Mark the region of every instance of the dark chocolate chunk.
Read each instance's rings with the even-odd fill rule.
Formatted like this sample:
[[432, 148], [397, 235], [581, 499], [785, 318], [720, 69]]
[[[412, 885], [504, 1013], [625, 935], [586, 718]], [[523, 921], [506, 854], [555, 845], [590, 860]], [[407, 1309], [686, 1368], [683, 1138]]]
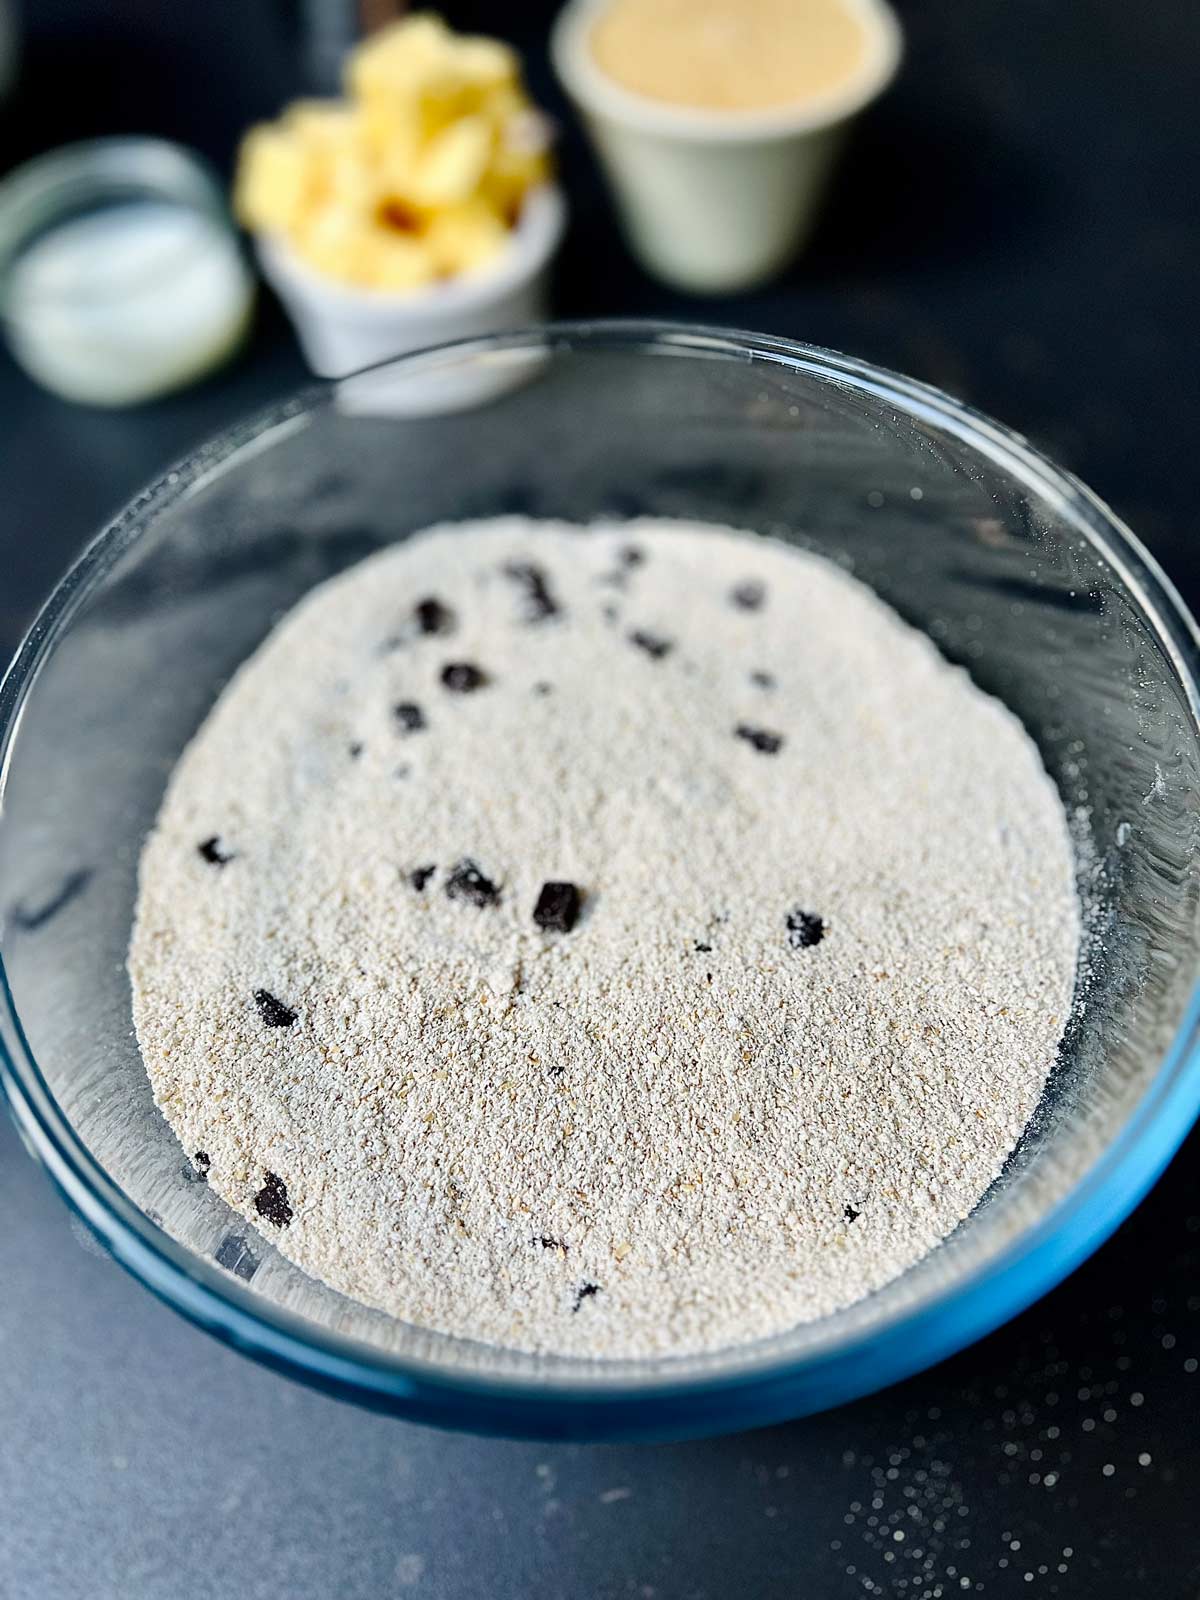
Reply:
[[617, 567], [615, 571], [600, 575], [597, 581], [623, 590], [627, 587], [631, 573], [646, 560], [644, 554], [638, 547], [626, 546], [616, 552]]
[[532, 1241], [543, 1249], [560, 1250], [565, 1253], [568, 1249], [566, 1242], [549, 1236], [539, 1235]]
[[742, 723], [735, 728], [735, 735], [750, 744], [755, 750], [765, 754], [776, 754], [783, 745], [783, 735]]
[[788, 933], [788, 943], [797, 949], [813, 947], [824, 938], [825, 924], [821, 917], [797, 908], [788, 913], [785, 920]]
[[767, 689], [775, 688], [776, 680], [772, 674], [761, 670], [755, 670], [750, 673], [750, 681], [759, 688]]
[[352, 760], [356, 760], [362, 755], [364, 748], [364, 744], [360, 741], [353, 741], [347, 746], [349, 756]]
[[250, 1247], [244, 1235], [231, 1232], [223, 1238], [215, 1253], [214, 1258], [218, 1264], [247, 1281], [252, 1278], [260, 1263], [258, 1258]]
[[536, 623], [558, 614], [561, 608], [549, 588], [544, 571], [531, 563], [521, 562], [511, 562], [503, 568], [504, 574], [520, 586], [524, 592], [525, 605], [524, 620], [530, 623]]
[[429, 597], [418, 601], [414, 608], [414, 614], [419, 632], [424, 635], [445, 634], [454, 630], [454, 613], [436, 598]]
[[220, 867], [234, 859], [233, 853], [224, 851], [220, 848], [220, 836], [213, 836], [199, 843], [197, 850], [204, 861], [212, 865]]
[[713, 947], [710, 943], [698, 941], [694, 941], [694, 951], [698, 953], [710, 953]]
[[581, 905], [580, 891], [573, 883], [562, 881], [548, 881], [543, 884], [533, 911], [534, 922], [541, 928], [548, 931], [570, 932], [577, 921]]
[[539, 681], [532, 686], [532, 692], [540, 697], [544, 697], [550, 695], [553, 691], [554, 686], [550, 683], [545, 681]]
[[576, 1297], [572, 1309], [573, 1313], [577, 1313], [583, 1301], [588, 1298], [593, 1297], [600, 1292], [600, 1286], [591, 1282], [585, 1282], [576, 1290]]
[[298, 1014], [264, 989], [259, 989], [254, 992], [254, 999], [263, 1022], [269, 1027], [289, 1027], [294, 1024]]
[[15, 926], [26, 932], [36, 931], [45, 925], [77, 897], [86, 887], [93, 877], [92, 869], [79, 869], [69, 874], [54, 893], [40, 904], [29, 908], [24, 902], [12, 906], [11, 917]]
[[401, 732], [407, 735], [423, 730], [428, 726], [423, 710], [416, 703], [405, 701], [396, 704], [393, 708], [394, 717]]
[[478, 667], [473, 664], [464, 662], [455, 662], [444, 665], [440, 675], [441, 683], [449, 690], [459, 693], [470, 693], [486, 685], [488, 681], [487, 675]]
[[851, 1223], [861, 1215], [861, 1211], [848, 1203], [844, 1207], [843, 1215], [846, 1222]]
[[761, 609], [765, 600], [765, 588], [761, 582], [754, 580], [747, 580], [734, 587], [730, 593], [730, 599], [733, 605], [741, 609], [753, 611]]
[[436, 872], [436, 864], [414, 868], [410, 874], [410, 881], [414, 889], [419, 892], [424, 890], [427, 884]]
[[279, 1227], [287, 1227], [293, 1218], [293, 1210], [289, 1203], [285, 1183], [275, 1174], [267, 1170], [263, 1187], [254, 1197], [255, 1210], [268, 1221]]
[[206, 1152], [201, 1150], [195, 1152], [192, 1159], [196, 1171], [202, 1179], [206, 1179], [211, 1165], [211, 1156]]
[[444, 635], [452, 633], [457, 625], [453, 611], [436, 598], [428, 597], [416, 602], [411, 619], [405, 622], [400, 630], [386, 639], [382, 647], [383, 654], [402, 649], [420, 636]]
[[500, 889], [489, 879], [471, 859], [465, 858], [453, 867], [445, 883], [445, 894], [452, 900], [462, 900], [481, 908], [497, 904], [500, 899]]
[[630, 641], [653, 659], [661, 659], [667, 655], [673, 647], [673, 642], [644, 630], [632, 630], [628, 636]]

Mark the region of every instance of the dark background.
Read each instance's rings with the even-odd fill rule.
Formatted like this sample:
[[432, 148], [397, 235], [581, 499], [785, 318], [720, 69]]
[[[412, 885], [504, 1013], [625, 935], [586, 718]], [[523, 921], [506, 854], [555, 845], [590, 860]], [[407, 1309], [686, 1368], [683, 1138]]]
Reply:
[[[880, 1596], [926, 1600], [965, 1594], [1192, 1600], [1200, 1593], [1200, 1536], [1194, 1480], [1200, 1469], [1200, 1144], [1194, 1136], [1150, 1198], [1086, 1267], [1024, 1316], [957, 1358], [885, 1393], [813, 1419], [725, 1440], [659, 1447], [572, 1447], [473, 1441], [362, 1414], [253, 1367], [159, 1306], [89, 1243], [0, 1121], [0, 1597], [4, 1600], [380, 1600], [411, 1595], [440, 1600], [711, 1600]], [[1194, 606], [1200, 604], [1197, 275], [1200, 252], [1200, 16], [1191, 0], [927, 0], [901, 5], [910, 47], [900, 84], [861, 124], [814, 247], [783, 284], [729, 301], [686, 300], [644, 279], [624, 254], [587, 154], [548, 76], [543, 46], [551, 4], [445, 0], [450, 21], [502, 33], [528, 49], [534, 93], [563, 117], [562, 162], [574, 216], [556, 279], [559, 314], [639, 314], [727, 322], [831, 345], [936, 383], [1019, 428], [1103, 494], [1151, 547]], [[20, 93], [0, 113], [0, 168], [67, 139], [114, 131], [165, 133], [201, 149], [227, 171], [239, 132], [298, 89], [295, 12], [257, 0], [184, 5], [165, 0], [31, 0]], [[231, 419], [305, 378], [283, 317], [265, 303], [249, 353], [204, 386], [141, 411], [109, 414], [73, 408], [37, 390], [0, 354], [0, 641], [6, 653], [78, 546], [149, 476]]]

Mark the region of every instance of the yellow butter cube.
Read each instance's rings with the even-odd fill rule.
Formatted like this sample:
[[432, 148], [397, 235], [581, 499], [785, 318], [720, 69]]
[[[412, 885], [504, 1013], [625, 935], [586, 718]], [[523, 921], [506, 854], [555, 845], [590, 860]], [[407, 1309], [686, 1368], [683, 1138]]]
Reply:
[[412, 179], [411, 194], [420, 205], [429, 208], [461, 204], [477, 190], [489, 164], [494, 140], [493, 131], [487, 120], [480, 116], [460, 117], [430, 140], [418, 159]]
[[381, 29], [352, 53], [346, 68], [346, 87], [351, 98], [364, 102], [373, 98], [407, 97], [424, 87], [432, 87], [449, 72], [450, 34], [444, 23], [431, 13], [418, 14]]
[[426, 241], [416, 237], [392, 234], [378, 228], [371, 236], [366, 263], [370, 287], [386, 290], [410, 290], [426, 286], [438, 276], [439, 268], [436, 257]]
[[362, 287], [409, 291], [426, 285], [438, 275], [436, 257], [421, 238], [400, 233], [351, 208], [333, 204], [323, 207], [309, 218], [294, 241], [299, 254], [319, 271]]
[[312, 208], [297, 223], [291, 234], [291, 242], [303, 259], [319, 270], [336, 277], [351, 278], [355, 277], [355, 262], [365, 221], [360, 211], [334, 202], [328, 202]]
[[509, 46], [488, 38], [456, 36], [433, 14], [417, 14], [382, 30], [353, 52], [346, 70], [347, 99], [297, 101], [276, 124], [252, 129], [243, 143], [235, 189], [236, 214], [250, 228], [282, 233], [312, 268], [349, 284], [399, 292], [419, 289], [435, 279], [484, 268], [505, 248], [526, 192], [549, 174], [547, 125], [533, 110], [522, 88], [518, 58]]
[[337, 152], [314, 169], [314, 191], [322, 200], [334, 199], [346, 206], [369, 214], [377, 206], [386, 187], [376, 166], [363, 162], [360, 152]]
[[243, 141], [234, 192], [234, 211], [245, 227], [271, 232], [287, 230], [304, 209], [309, 181], [309, 174], [303, 150], [296, 141], [273, 126], [263, 125], [250, 130]]
[[357, 119], [355, 108], [343, 101], [310, 99], [296, 102], [289, 106], [282, 119], [283, 128], [313, 148], [346, 148], [356, 143]]
[[517, 82], [507, 82], [486, 87], [480, 98], [480, 113], [488, 117], [498, 132], [503, 132], [510, 122], [528, 112], [530, 108], [528, 101]]
[[500, 41], [480, 36], [467, 36], [455, 42], [455, 64], [464, 77], [473, 83], [486, 87], [515, 84], [519, 77], [519, 62], [515, 51]]
[[[364, 171], [361, 138], [355, 113], [338, 102], [298, 102], [271, 130], [274, 152], [287, 151], [286, 160], [303, 170], [302, 196], [298, 211], [305, 212], [333, 195], [350, 205], [362, 196]], [[254, 172], [255, 158], [249, 143], [243, 148], [242, 172]], [[274, 181], [274, 174], [262, 178], [263, 182]]]
[[451, 125], [457, 118], [477, 112], [488, 94], [517, 80], [518, 64], [514, 53], [499, 42], [480, 38], [458, 39], [437, 18], [423, 13], [381, 30], [355, 52], [347, 68], [347, 88], [363, 107], [370, 109], [377, 123], [389, 117], [415, 118], [423, 138], [431, 138]]
[[481, 193], [496, 212], [511, 222], [515, 222], [525, 197], [530, 189], [547, 180], [550, 174], [549, 156], [545, 151], [521, 152], [501, 149], [494, 157], [481, 188]]
[[491, 263], [510, 242], [511, 232], [494, 210], [481, 199], [476, 198], [462, 205], [441, 210], [432, 217], [425, 232], [425, 242], [442, 274], [448, 276], [475, 271]]
[[360, 108], [359, 121], [364, 151], [364, 160], [378, 168], [387, 181], [407, 184], [424, 143], [424, 135], [420, 119], [414, 107], [408, 102], [381, 100], [368, 102]]

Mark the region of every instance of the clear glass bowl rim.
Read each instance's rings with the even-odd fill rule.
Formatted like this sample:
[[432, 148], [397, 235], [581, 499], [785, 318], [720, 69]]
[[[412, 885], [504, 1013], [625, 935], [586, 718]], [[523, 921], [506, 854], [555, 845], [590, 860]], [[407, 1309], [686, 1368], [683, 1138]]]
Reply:
[[[5, 972], [0, 961], [0, 1080], [22, 1137], [75, 1211], [124, 1267], [162, 1300], [227, 1343], [277, 1370], [359, 1403], [431, 1423], [479, 1432], [549, 1438], [660, 1438], [708, 1435], [804, 1415], [882, 1387], [964, 1348], [1048, 1291], [1100, 1245], [1145, 1195], [1179, 1146], [1200, 1110], [1200, 982], [1155, 1076], [1115, 1140], [1060, 1203], [980, 1268], [865, 1334], [787, 1361], [734, 1356], [724, 1371], [663, 1378], [623, 1377], [622, 1363], [597, 1363], [593, 1381], [489, 1377], [377, 1352], [274, 1307], [158, 1229], [107, 1176], [63, 1117], [26, 1042]], [[1200, 724], [1200, 633], [1180, 597], [1149, 552], [1097, 496], [1006, 428], [927, 385], [819, 347], [741, 331], [655, 322], [581, 320], [456, 341], [369, 368], [400, 372], [506, 354], [610, 350], [764, 363], [857, 391], [947, 432], [1028, 485], [1077, 526], [1137, 600], [1183, 685], [1193, 720]], [[25, 702], [40, 668], [87, 600], [160, 512], [270, 433], [330, 404], [347, 379], [309, 387], [229, 428], [194, 451], [133, 499], [88, 546], [43, 605], [0, 685], [0, 806]]]

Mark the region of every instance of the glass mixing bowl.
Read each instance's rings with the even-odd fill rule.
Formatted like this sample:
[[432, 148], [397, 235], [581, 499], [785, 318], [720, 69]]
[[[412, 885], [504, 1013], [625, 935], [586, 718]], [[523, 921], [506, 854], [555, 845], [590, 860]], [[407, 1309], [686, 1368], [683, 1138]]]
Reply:
[[[420, 1419], [487, 1431], [546, 1436], [655, 1437], [716, 1432], [809, 1412], [890, 1382], [961, 1347], [1044, 1292], [1098, 1244], [1141, 1197], [1179, 1143], [1200, 1101], [1200, 820], [1200, 641], [1178, 598], [1152, 560], [1096, 498], [1009, 432], [927, 388], [852, 360], [780, 340], [680, 328], [583, 324], [445, 346], [304, 394], [211, 442], [140, 495], [90, 547], [39, 616], [2, 687], [0, 869], [5, 908], [0, 1033], [4, 1085], [28, 1145], [112, 1254], [164, 1300], [246, 1353], [343, 1396]], [[197, 1178], [153, 1102], [133, 1036], [125, 963], [138, 856], [173, 764], [232, 671], [307, 588], [430, 522], [505, 512], [587, 521], [600, 514], [686, 516], [755, 529], [829, 556], [861, 577], [1023, 718], [1080, 829], [1080, 879], [1093, 947], [1090, 973], [1039, 1111], [999, 1180], [953, 1236], [890, 1285], [848, 1309], [773, 1339], [707, 1356], [608, 1363], [539, 1358], [430, 1333], [360, 1306], [306, 1277]]]

